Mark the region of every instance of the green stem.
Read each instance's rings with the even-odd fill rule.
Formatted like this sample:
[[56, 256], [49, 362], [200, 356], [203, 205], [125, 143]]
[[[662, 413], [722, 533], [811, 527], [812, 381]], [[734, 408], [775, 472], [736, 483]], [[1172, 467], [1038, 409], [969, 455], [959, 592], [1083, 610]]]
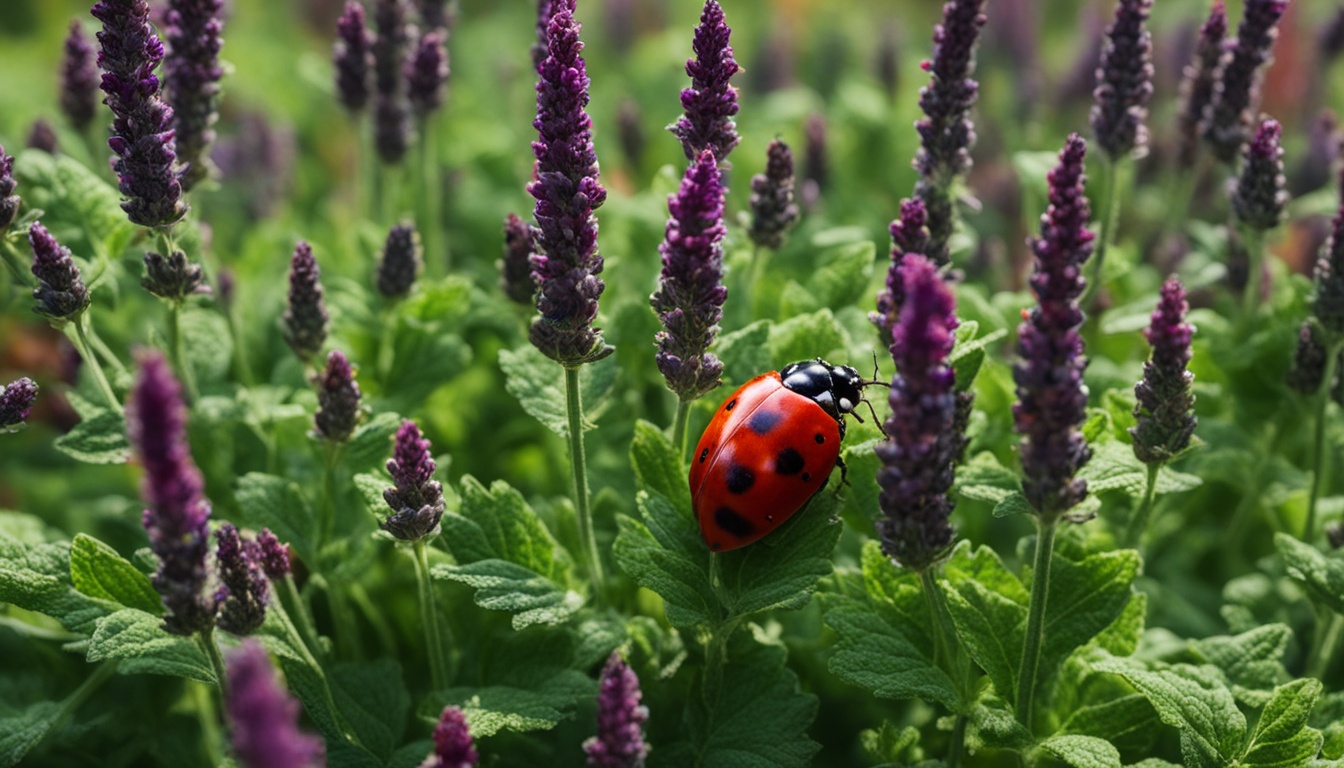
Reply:
[[1336, 650], [1344, 625], [1344, 617], [1327, 609], [1321, 609], [1320, 613], [1328, 613], [1328, 618], [1318, 614], [1317, 632], [1306, 668], [1306, 675], [1322, 681], [1336, 655]]
[[301, 654], [303, 663], [307, 665], [320, 682], [322, 698], [338, 728], [348, 742], [359, 744], [358, 736], [346, 725], [336, 704], [324, 669], [318, 662], [312, 650], [298, 631], [282, 604], [273, 606], [284, 629], [291, 646]]
[[1146, 533], [1153, 504], [1155, 498], [1157, 477], [1162, 465], [1158, 462], [1148, 464], [1145, 491], [1139, 507], [1129, 521], [1124, 538], [1126, 546], [1141, 549], [1142, 541]]
[[[93, 375], [98, 387], [114, 412], [120, 414], [124, 413], [123, 406], [116, 396], [100, 364], [90, 349], [85, 326], [87, 319], [87, 313], [82, 313], [71, 319], [67, 327], [67, 335], [75, 346], [78, 353]], [[73, 325], [74, 333], [70, 334], [68, 330]]]
[[747, 283], [743, 287], [744, 301], [740, 302], [747, 309], [747, 316], [742, 325], [748, 324], [757, 317], [756, 307], [758, 296], [757, 286], [759, 286], [763, 276], [766, 258], [765, 253], [767, 249], [753, 243]]
[[116, 370], [118, 375], [127, 374], [128, 370], [117, 355], [102, 340], [93, 326], [89, 325], [86, 330], [90, 346], [103, 360]]
[[[935, 663], [943, 665], [952, 675], [958, 690], [958, 694], [964, 701], [970, 699], [969, 682], [969, 666], [958, 650], [959, 646], [954, 625], [947, 609], [944, 596], [935, 576], [933, 566], [919, 571], [923, 594], [936, 626], [934, 634], [935, 654]], [[963, 756], [967, 716], [957, 713], [946, 762], [948, 768], [957, 768]]]
[[256, 381], [247, 358], [242, 342], [240, 331], [235, 315], [231, 307], [227, 307], [220, 305], [220, 309], [226, 321], [233, 349], [234, 365], [237, 375], [245, 387], [253, 387]]
[[1104, 275], [1103, 270], [1104, 262], [1111, 240], [1120, 204], [1118, 192], [1120, 172], [1120, 161], [1103, 161], [1102, 198], [1100, 229], [1093, 259], [1093, 274], [1092, 279], [1086, 289], [1086, 294], [1093, 294], [1101, 290]]
[[13, 276], [16, 282], [25, 288], [31, 288], [33, 284], [29, 267], [8, 238], [0, 237], [0, 254]]
[[1320, 390], [1317, 395], [1317, 404], [1315, 418], [1313, 452], [1313, 470], [1305, 524], [1302, 540], [1310, 544], [1315, 534], [1316, 510], [1323, 484], [1323, 477], [1329, 465], [1326, 459], [1330, 449], [1325, 439], [1329, 405], [1339, 356], [1344, 349], [1340, 342], [1334, 342], [1328, 346], [1325, 372]]
[[438, 691], [446, 690], [449, 684], [448, 673], [449, 666], [445, 653], [447, 649], [439, 619], [427, 557], [425, 541], [421, 539], [413, 543], [421, 616], [421, 620], [425, 628], [426, 640], [433, 690]]
[[336, 476], [336, 468], [342, 445], [328, 440], [322, 440], [322, 446], [324, 461], [323, 494], [323, 501], [321, 509], [321, 515], [318, 522], [319, 555], [330, 542], [334, 533], [335, 520]]
[[677, 451], [678, 461], [684, 460], [686, 453], [686, 438], [690, 408], [693, 401], [679, 399], [673, 425], [672, 444]]
[[363, 660], [365, 656], [364, 647], [357, 623], [345, 597], [330, 580], [324, 581], [330, 610], [335, 628], [335, 638], [341, 649], [341, 655], [348, 659]]
[[179, 301], [169, 301], [169, 321], [168, 332], [169, 354], [188, 394], [189, 398], [192, 402], [199, 400], [199, 394], [191, 367], [186, 358], [185, 351], [184, 337], [181, 331], [180, 318], [183, 303]]
[[115, 659], [105, 661], [96, 668], [92, 674], [81, 683], [79, 687], [63, 700], [58, 711], [46, 731], [47, 735], [59, 731], [61, 727], [97, 689], [115, 673], [120, 660]]
[[1018, 685], [1015, 710], [1018, 721], [1032, 731], [1033, 711], [1039, 667], [1049, 582], [1051, 561], [1058, 518], [1052, 515], [1037, 514], [1037, 538], [1028, 616], [1021, 663], [1017, 677]]
[[227, 675], [223, 659], [213, 634], [213, 627], [206, 627], [197, 636], [198, 643], [205, 654], [217, 679], [221, 700], [227, 703], [229, 693]]
[[581, 547], [588, 562], [588, 570], [595, 594], [600, 599], [605, 593], [605, 577], [599, 551], [597, 547], [588, 496], [584, 448], [582, 406], [579, 387], [579, 368], [565, 366], [566, 407], [568, 420], [568, 438], [574, 486], [575, 504]]
[[958, 768], [964, 752], [965, 737], [968, 721], [967, 714], [956, 714], [953, 728], [950, 738], [951, 742], [949, 748], [947, 763], [947, 768]]
[[284, 580], [277, 586], [282, 587], [279, 591], [280, 601], [286, 614], [286, 621], [290, 620], [287, 614], [292, 614], [297, 617], [297, 633], [308, 650], [310, 656], [325, 656], [324, 650], [308, 610], [298, 590], [292, 574], [286, 574]]
[[1248, 227], [1239, 227], [1238, 231], [1248, 258], [1248, 277], [1242, 299], [1243, 306], [1239, 324], [1243, 336], [1248, 334], [1261, 299], [1262, 285], [1262, 269], [1264, 254], [1264, 232]]
[[420, 148], [421, 156], [419, 166], [420, 200], [422, 207], [421, 226], [427, 263], [437, 269], [440, 264], [447, 268], [451, 267], [450, 254], [446, 246], [446, 240], [442, 235], [442, 192], [439, 173], [437, 134], [436, 128], [437, 122], [432, 115], [420, 119]]

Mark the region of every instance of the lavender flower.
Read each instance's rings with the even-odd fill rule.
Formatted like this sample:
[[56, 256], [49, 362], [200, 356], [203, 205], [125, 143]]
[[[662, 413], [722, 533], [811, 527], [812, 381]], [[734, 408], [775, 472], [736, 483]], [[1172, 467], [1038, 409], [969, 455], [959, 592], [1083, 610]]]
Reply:
[[656, 361], [671, 390], [684, 402], [689, 402], [719, 386], [723, 364], [707, 350], [717, 332], [727, 291], [722, 282], [722, 239], [726, 231], [723, 223], [724, 191], [713, 150], [705, 149], [687, 170], [677, 194], [669, 197], [668, 204], [671, 215], [660, 250], [663, 264], [658, 289], [651, 297], [651, 304], [665, 330], [655, 335], [659, 350]]
[[360, 414], [360, 389], [354, 379], [355, 375], [349, 362], [343, 353], [334, 349], [328, 356], [325, 370], [316, 377], [319, 407], [315, 414], [315, 433], [319, 438], [336, 443], [342, 443], [348, 440], [356, 427]]
[[783, 142], [777, 139], [770, 143], [767, 149], [767, 162], [765, 173], [753, 176], [750, 183], [752, 193], [750, 199], [752, 218], [748, 235], [757, 246], [777, 249], [781, 247], [788, 231], [795, 223], [799, 214], [798, 208], [794, 201], [794, 183], [793, 160], [790, 148]]
[[1136, 405], [1133, 411], [1138, 423], [1130, 429], [1135, 457], [1148, 464], [1163, 464], [1186, 448], [1197, 422], [1193, 412], [1194, 398], [1190, 388], [1194, 377], [1186, 368], [1191, 356], [1190, 344], [1194, 328], [1184, 320], [1188, 309], [1183, 286], [1176, 277], [1170, 277], [1163, 286], [1159, 303], [1144, 334], [1153, 351], [1151, 359], [1145, 363], [1143, 378], [1135, 387]]
[[1116, 7], [1115, 20], [1107, 31], [1107, 40], [1096, 75], [1097, 80], [1090, 120], [1097, 142], [1112, 162], [1131, 154], [1141, 155], [1146, 152], [1147, 132], [1144, 123], [1147, 113], [1147, 103], [1153, 92], [1152, 42], [1150, 33], [1145, 27], [1153, 0], [1120, 0]]
[[436, 534], [445, 506], [440, 483], [432, 479], [436, 465], [430, 454], [430, 444], [413, 421], [404, 420], [397, 433], [393, 457], [386, 466], [396, 486], [384, 490], [384, 499], [393, 513], [379, 526], [397, 538], [406, 541], [417, 541]]
[[14, 156], [5, 154], [3, 146], [0, 146], [0, 235], [3, 235], [16, 220], [21, 198], [13, 193], [18, 185], [13, 175]]
[[97, 114], [97, 94], [100, 80], [95, 60], [95, 52], [78, 20], [71, 22], [69, 33], [64, 44], [64, 54], [61, 69], [61, 81], [60, 104], [62, 110], [74, 128], [81, 132], [88, 129]]
[[413, 224], [401, 224], [391, 228], [385, 242], [384, 249], [376, 268], [376, 283], [379, 293], [386, 298], [395, 300], [406, 296], [410, 291], [423, 265], [419, 236]]
[[446, 34], [456, 25], [457, 7], [457, 0], [419, 0], [417, 5], [422, 26], [430, 30], [441, 30]]
[[1236, 220], [1245, 226], [1261, 231], [1272, 229], [1282, 221], [1287, 197], [1282, 158], [1283, 151], [1279, 144], [1281, 128], [1278, 122], [1272, 119], [1265, 119], [1260, 124], [1254, 139], [1244, 147], [1241, 173], [1231, 192], [1232, 209]]
[[40, 222], [34, 222], [29, 229], [29, 242], [34, 255], [34, 261], [31, 269], [38, 282], [32, 293], [36, 303], [34, 311], [52, 321], [63, 321], [75, 318], [89, 306], [91, 298], [69, 249], [59, 244]]
[[26, 142], [28, 148], [35, 149], [54, 156], [58, 151], [58, 138], [52, 125], [45, 118], [37, 118], [30, 127]]
[[949, 0], [943, 7], [943, 22], [935, 28], [933, 59], [923, 65], [931, 74], [931, 84], [921, 89], [920, 106], [925, 116], [915, 124], [922, 143], [913, 163], [920, 176], [915, 188], [915, 196], [924, 200], [927, 211], [930, 242], [925, 254], [941, 267], [948, 262], [947, 242], [953, 231], [952, 185], [955, 178], [965, 173], [972, 164], [969, 151], [975, 140], [974, 128], [968, 113], [978, 97], [978, 83], [973, 79], [975, 47], [986, 19], [982, 11], [984, 0]]
[[0, 388], [0, 431], [12, 431], [26, 420], [30, 414], [32, 405], [38, 393], [38, 387], [32, 380], [26, 377], [22, 377]]
[[185, 253], [181, 251], [175, 251], [167, 258], [157, 252], [147, 252], [144, 259], [146, 275], [141, 281], [142, 286], [152, 294], [160, 298], [171, 301], [181, 301], [190, 294], [204, 292], [203, 277], [201, 265], [188, 262]]
[[414, 112], [422, 118], [438, 109], [445, 99], [447, 81], [450, 74], [445, 31], [434, 30], [422, 35], [405, 65], [405, 76], [408, 87], [408, 96]]
[[337, 22], [337, 37], [333, 53], [333, 60], [336, 77], [336, 91], [343, 106], [352, 113], [358, 113], [366, 108], [370, 95], [370, 76], [373, 65], [373, 38], [369, 31], [363, 6], [355, 0], [347, 0], [344, 11]]
[[409, 147], [412, 133], [410, 107], [403, 71], [403, 62], [413, 34], [413, 28], [408, 21], [408, 6], [406, 0], [377, 0], [373, 8], [376, 31], [373, 43], [374, 77], [376, 95], [374, 117], [375, 146], [383, 162], [390, 164], [400, 162]]
[[532, 303], [536, 290], [531, 271], [531, 262], [536, 234], [534, 229], [515, 214], [509, 212], [504, 225], [504, 252], [501, 266], [503, 291], [510, 300], [518, 304], [527, 305]]
[[[1313, 300], [1313, 312], [1325, 332], [1338, 341], [1344, 341], [1344, 197], [1342, 197], [1340, 207], [1332, 223], [1332, 232], [1317, 263], [1314, 277], [1315, 293]], [[1340, 171], [1340, 193], [1344, 196], [1344, 171]]]
[[309, 243], [300, 240], [294, 250], [289, 277], [288, 304], [283, 314], [284, 338], [296, 355], [306, 363], [319, 354], [326, 338], [329, 317], [324, 305], [324, 291], [320, 279], [320, 271]]
[[182, 199], [182, 187], [174, 139], [173, 111], [160, 96], [159, 80], [153, 72], [165, 55], [163, 45], [149, 24], [149, 6], [145, 0], [101, 0], [92, 8], [92, 15], [104, 23], [97, 36], [101, 46], [97, 62], [104, 72], [101, 84], [106, 103], [115, 115], [109, 146], [117, 156], [114, 167], [124, 199], [122, 207], [132, 222], [146, 227], [161, 228], [170, 226], [185, 215], [188, 206]]
[[537, 0], [536, 41], [531, 48], [534, 69], [540, 75], [542, 64], [548, 56], [549, 44], [548, 30], [554, 12], [551, 7], [551, 0]]
[[827, 158], [826, 123], [824, 117], [818, 113], [812, 113], [804, 123], [804, 142], [802, 199], [808, 211], [815, 211], [819, 208], [823, 189], [827, 186], [829, 177], [829, 164]]
[[215, 532], [218, 543], [216, 558], [221, 584], [215, 594], [215, 603], [218, 608], [216, 623], [219, 628], [238, 636], [252, 635], [260, 628], [265, 618], [265, 608], [269, 601], [269, 586], [261, 559], [261, 550], [257, 542], [244, 539], [231, 523], [225, 523]]
[[592, 213], [606, 201], [606, 191], [598, 180], [597, 156], [592, 143], [591, 121], [585, 110], [589, 100], [586, 67], [581, 55], [580, 26], [574, 19], [575, 0], [552, 0], [551, 9], [554, 13], [547, 28], [548, 54], [541, 64], [537, 93], [537, 116], [533, 124], [540, 137], [531, 145], [536, 159], [536, 179], [527, 186], [528, 191], [537, 201], [533, 212], [538, 227], [537, 254], [532, 258], [533, 276], [538, 286], [536, 302], [540, 315], [531, 325], [530, 340], [540, 351], [569, 368], [601, 359], [614, 350], [603, 342], [601, 330], [592, 326], [604, 284], [599, 277], [604, 262], [597, 252], [597, 224]]
[[904, 297], [890, 348], [899, 373], [892, 382], [889, 398], [892, 414], [883, 427], [888, 438], [874, 449], [883, 463], [878, 472], [882, 518], [876, 523], [884, 553], [903, 566], [920, 571], [937, 561], [952, 543], [955, 533], [947, 520], [955, 504], [950, 496], [955, 464], [967, 441], [956, 427], [958, 404], [954, 372], [946, 362], [954, 343], [953, 332], [957, 326], [953, 295], [933, 263], [920, 254], [906, 254], [898, 270]]
[[1085, 287], [1081, 269], [1091, 253], [1094, 235], [1086, 228], [1089, 214], [1084, 188], [1085, 140], [1073, 133], [1061, 153], [1059, 164], [1048, 176], [1050, 206], [1042, 218], [1042, 235], [1031, 242], [1037, 265], [1029, 282], [1039, 302], [1018, 328], [1018, 359], [1013, 370], [1018, 401], [1013, 408], [1016, 430], [1023, 435], [1019, 453], [1026, 478], [1023, 484], [1025, 495], [1038, 514], [1052, 519], [1081, 502], [1087, 493], [1086, 482], [1074, 476], [1092, 455], [1079, 429], [1086, 416], [1087, 391], [1082, 379], [1086, 363], [1079, 329], [1085, 317], [1077, 302]]
[[475, 768], [479, 759], [463, 711], [455, 706], [447, 706], [443, 710], [433, 733], [434, 751], [420, 764], [419, 768]]
[[638, 678], [617, 652], [613, 652], [606, 663], [601, 676], [597, 720], [597, 734], [584, 742], [583, 747], [587, 757], [587, 765], [593, 768], [641, 768], [650, 749], [643, 739], [642, 725], [648, 719], [648, 709], [640, 704], [641, 696]]
[[1258, 71], [1270, 58], [1272, 46], [1277, 34], [1277, 25], [1287, 6], [1287, 0], [1246, 0], [1243, 18], [1239, 26], [1235, 47], [1224, 57], [1218, 80], [1214, 87], [1213, 99], [1206, 109], [1202, 126], [1202, 134], [1215, 156], [1224, 163], [1232, 164], [1239, 148], [1248, 138], [1248, 130], [1251, 122], [1250, 105]]
[[1207, 19], [1200, 29], [1193, 63], [1185, 67], [1181, 88], [1178, 161], [1180, 166], [1187, 169], [1194, 165], [1199, 147], [1200, 126], [1204, 115], [1213, 99], [1224, 49], [1223, 42], [1227, 32], [1228, 22], [1224, 0], [1214, 0]]
[[215, 138], [213, 127], [217, 119], [220, 96], [219, 82], [223, 75], [220, 63], [223, 0], [170, 0], [166, 16], [166, 36], [169, 53], [165, 62], [165, 89], [173, 109], [176, 145], [179, 158], [186, 166], [181, 180], [184, 193], [208, 177], [210, 172], [209, 153]]
[[1322, 28], [1318, 39], [1319, 61], [1318, 66], [1324, 69], [1328, 68], [1332, 63], [1344, 50], [1344, 8], [1337, 8], [1330, 21]]
[[680, 98], [685, 114], [667, 128], [681, 141], [686, 158], [693, 162], [704, 149], [712, 149], [718, 162], [723, 163], [740, 140], [733, 117], [738, 112], [737, 89], [728, 82], [740, 69], [734, 58], [730, 43], [731, 28], [727, 26], [723, 10], [716, 0], [706, 0], [693, 40], [694, 59], [687, 59], [685, 69], [692, 82], [691, 87], [682, 90]]
[[325, 765], [323, 742], [319, 738], [302, 733], [297, 726], [301, 706], [276, 681], [270, 661], [262, 645], [254, 640], [247, 640], [236, 650], [230, 653], [228, 662], [228, 699], [226, 706], [231, 727], [233, 753], [243, 768], [314, 768]]
[[181, 388], [163, 357], [155, 351], [139, 356], [140, 367], [128, 406], [127, 417], [129, 439], [145, 472], [140, 491], [147, 505], [142, 518], [152, 549], [160, 563], [151, 580], [165, 607], [164, 626], [168, 632], [185, 636], [211, 627], [217, 606], [205, 592], [208, 575], [206, 560], [208, 551], [210, 504], [203, 496], [204, 482], [190, 455], [186, 429], [186, 409], [182, 401]]
[[1312, 319], [1307, 319], [1300, 327], [1292, 364], [1285, 378], [1286, 386], [1303, 395], [1312, 395], [1319, 391], [1324, 381], [1327, 356], [1327, 351], [1321, 337], [1323, 335], [1319, 325]]
[[889, 229], [893, 242], [885, 289], [877, 295], [876, 313], [870, 313], [869, 319], [877, 328], [883, 346], [890, 347], [894, 340], [893, 331], [899, 320], [902, 305], [904, 301], [904, 280], [901, 275], [901, 268], [905, 254], [920, 254], [928, 244], [927, 216], [923, 201], [918, 198], [902, 200], [899, 218], [890, 223]]
[[273, 581], [283, 580], [291, 571], [290, 546], [281, 543], [275, 535], [267, 528], [263, 528], [257, 536], [256, 542], [259, 548], [259, 558], [266, 577]]

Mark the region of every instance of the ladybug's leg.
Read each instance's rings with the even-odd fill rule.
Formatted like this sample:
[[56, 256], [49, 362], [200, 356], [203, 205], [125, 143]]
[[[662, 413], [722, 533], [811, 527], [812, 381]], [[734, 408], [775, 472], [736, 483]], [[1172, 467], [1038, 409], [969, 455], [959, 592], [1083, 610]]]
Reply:
[[841, 487], [848, 485], [847, 476], [847, 466], [841, 457], [837, 455], [836, 461], [836, 465], [842, 472]]

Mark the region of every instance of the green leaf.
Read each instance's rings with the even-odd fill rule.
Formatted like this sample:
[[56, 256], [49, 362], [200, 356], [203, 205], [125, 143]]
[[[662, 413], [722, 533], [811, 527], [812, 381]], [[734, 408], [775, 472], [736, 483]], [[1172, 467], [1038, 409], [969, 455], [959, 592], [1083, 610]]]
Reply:
[[[297, 654], [277, 653], [279, 662], [289, 688], [303, 705], [305, 711], [324, 737], [327, 748], [329, 765], [339, 764], [373, 768], [382, 765], [383, 761], [362, 745], [351, 739], [357, 738], [354, 730], [345, 724], [345, 717], [336, 708], [334, 690], [330, 701], [327, 697], [327, 691], [332, 685], [328, 678], [325, 682], [323, 671], [309, 666], [297, 658]], [[268, 650], [275, 645], [263, 638]], [[393, 685], [401, 686], [399, 681]]]
[[72, 543], [70, 553], [70, 571], [72, 584], [78, 591], [91, 597], [108, 600], [158, 616], [162, 614], [162, 601], [147, 577], [109, 546], [94, 538], [81, 533], [76, 536]]
[[849, 346], [847, 334], [829, 309], [822, 309], [812, 313], [796, 315], [771, 327], [768, 347], [772, 364], [768, 367], [776, 369], [793, 362], [811, 359], [843, 350]]
[[634, 436], [631, 444], [630, 458], [636, 481], [639, 488], [661, 495], [672, 503], [677, 509], [691, 510], [691, 500], [687, 471], [678, 456], [678, 452], [661, 430], [648, 421], [638, 420], [635, 425]]
[[815, 495], [810, 502], [761, 541], [749, 546], [719, 554], [724, 587], [723, 603], [731, 615], [742, 617], [773, 609], [798, 610], [807, 604], [820, 579], [830, 574], [833, 568], [831, 554], [843, 529], [837, 517], [841, 502], [836, 496], [823, 490]]
[[1060, 729], [1060, 733], [1077, 734], [1097, 737], [1113, 743], [1148, 735], [1157, 724], [1158, 719], [1154, 708], [1143, 695], [1135, 693], [1079, 708], [1071, 713]]
[[1283, 664], [1283, 658], [1292, 637], [1292, 629], [1284, 624], [1264, 625], [1235, 636], [1216, 636], [1190, 642], [1190, 650], [1196, 661], [1213, 665], [1219, 668], [1233, 686], [1233, 694], [1253, 706], [1260, 707], [1265, 705], [1276, 686], [1290, 678]]
[[64, 543], [50, 544], [27, 544], [0, 532], [0, 603], [7, 603], [54, 618], [70, 631], [85, 636], [93, 634], [98, 620], [118, 610], [120, 606], [111, 602], [90, 597], [76, 590], [71, 581], [70, 546]]
[[1322, 691], [1321, 681], [1309, 678], [1295, 680], [1277, 688], [1263, 710], [1242, 761], [1243, 765], [1279, 768], [1291, 768], [1304, 765], [1318, 754], [1323, 743], [1322, 733], [1307, 726], [1307, 719]]
[[191, 366], [197, 382], [202, 384], [226, 381], [233, 358], [233, 340], [227, 321], [222, 313], [214, 307], [205, 307], [192, 303], [183, 307], [181, 314], [181, 329], [184, 354], [187, 364]]
[[[498, 362], [505, 375], [505, 387], [519, 402], [524, 410], [561, 438], [568, 436], [568, 422], [563, 368], [529, 344], [516, 350], [500, 350]], [[611, 357], [580, 368], [579, 387], [584, 413], [583, 431], [589, 431], [596, 427], [595, 420], [600, 413], [603, 399], [612, 389], [618, 372], [615, 358]]]
[[53, 444], [58, 450], [79, 461], [94, 464], [119, 464], [128, 462], [130, 449], [124, 416], [109, 409], [98, 409], [94, 414], [83, 419], [67, 433], [57, 438]]
[[1005, 337], [1008, 332], [1004, 329], [998, 329], [982, 337], [976, 338], [975, 335], [978, 331], [978, 323], [971, 321], [965, 321], [955, 331], [956, 345], [948, 358], [948, 364], [953, 368], [955, 376], [955, 386], [958, 391], [969, 391], [987, 355], [987, 347]]
[[957, 468], [954, 491], [963, 497], [997, 505], [1013, 494], [1020, 494], [1020, 479], [1017, 473], [1002, 465], [994, 454], [984, 450]]
[[342, 455], [343, 463], [352, 470], [358, 472], [382, 468], [393, 453], [393, 438], [402, 420], [398, 414], [389, 412], [379, 412], [370, 419], [357, 427], [345, 447]]
[[1013, 700], [1016, 690], [1016, 674], [1022, 658], [1029, 595], [1018, 580], [1003, 566], [996, 553], [984, 546], [970, 553], [968, 546], [959, 546], [944, 569], [952, 588], [946, 594], [948, 607], [958, 638], [971, 657], [986, 672], [999, 696], [1006, 700]]
[[837, 310], [857, 303], [864, 298], [873, 268], [876, 247], [871, 240], [865, 239], [857, 242], [848, 242], [825, 249], [815, 256], [817, 266], [808, 281], [809, 292], [823, 306]]
[[1314, 600], [1344, 616], [1344, 559], [1326, 557], [1313, 547], [1287, 534], [1279, 533], [1275, 535], [1275, 544], [1286, 565], [1289, 574], [1303, 583]]
[[993, 695], [985, 695], [973, 705], [968, 719], [967, 744], [973, 752], [985, 747], [994, 748], [1020, 749], [1032, 743], [1032, 736], [1017, 720], [1009, 705], [1001, 699]]
[[[19, 180], [24, 209], [44, 209], [43, 222], [61, 242], [81, 257], [92, 258], [97, 248], [114, 258], [129, 244], [137, 229], [127, 218], [120, 207], [121, 195], [105, 178], [66, 154], [53, 155], [35, 150], [18, 153], [13, 172]], [[94, 276], [85, 274], [85, 280], [92, 280]]]
[[1111, 625], [1121, 614], [1133, 593], [1132, 584], [1139, 568], [1139, 556], [1135, 550], [1120, 550], [1095, 554], [1076, 562], [1060, 556], [1052, 558], [1050, 581], [1045, 613], [1040, 664], [1040, 680], [1050, 680], [1068, 655]]
[[150, 674], [181, 677], [211, 684], [217, 683], [213, 669], [201, 648], [193, 638], [170, 634], [165, 630], [160, 617], [134, 608], [125, 608], [99, 620], [88, 647], [87, 658], [90, 662], [108, 659], [120, 659], [119, 674]]
[[442, 519], [444, 541], [460, 566], [494, 558], [516, 564], [560, 585], [568, 584], [569, 565], [556, 541], [520, 493], [502, 480], [496, 481], [487, 489], [470, 475], [462, 477], [460, 492], [461, 505], [459, 511], [446, 513]]
[[1237, 707], [1231, 693], [1223, 683], [1221, 673], [1214, 667], [1183, 664], [1170, 665], [1154, 662], [1149, 666], [1131, 659], [1113, 659], [1097, 663], [1097, 670], [1120, 675], [1150, 701], [1162, 722], [1180, 729], [1182, 749], [1187, 765], [1227, 765], [1237, 758], [1246, 730], [1246, 720]]
[[771, 329], [770, 320], [759, 320], [744, 327], [721, 335], [712, 350], [724, 364], [724, 380], [735, 382], [744, 382], [764, 371], [771, 369], [774, 365], [767, 344]]
[[933, 624], [920, 580], [913, 572], [898, 567], [882, 552], [880, 544], [870, 538], [864, 544], [861, 554], [861, 560], [864, 590], [868, 598], [882, 610], [895, 612], [903, 635], [916, 645], [925, 657], [932, 657], [934, 652]]
[[253, 529], [268, 528], [283, 542], [288, 543], [299, 558], [310, 567], [316, 567], [318, 563], [314, 547], [316, 528], [316, 520], [297, 484], [287, 478], [251, 471], [238, 479], [235, 488], [235, 498], [239, 508], [239, 524]]
[[1104, 739], [1092, 736], [1073, 734], [1064, 734], [1050, 737], [1040, 744], [1041, 749], [1051, 754], [1074, 768], [1121, 768], [1122, 765], [1119, 752], [1116, 747]]
[[1034, 514], [1034, 509], [1023, 493], [1015, 492], [1008, 495], [998, 502], [992, 510], [992, 517], [1001, 518], [1020, 514], [1025, 515]]
[[962, 709], [954, 684], [947, 674], [935, 664], [903, 633], [900, 614], [885, 604], [837, 597], [825, 614], [825, 621], [840, 636], [828, 666], [833, 674], [882, 698], [895, 699], [919, 699], [939, 703], [956, 713]]
[[866, 729], [860, 733], [860, 742], [869, 760], [878, 764], [887, 764], [902, 765], [913, 762], [913, 755], [917, 750], [920, 738], [920, 731], [912, 725], [900, 728], [885, 720], [880, 730]]
[[385, 761], [400, 743], [410, 705], [410, 698], [403, 683], [402, 669], [395, 660], [384, 658], [372, 662], [335, 664], [330, 670], [329, 677], [333, 697], [342, 716], [353, 730], [360, 744]]
[[513, 613], [512, 624], [516, 631], [535, 624], [556, 625], [564, 623], [583, 605], [584, 599], [578, 593], [560, 588], [552, 581], [521, 565], [499, 559], [486, 559], [463, 565], [435, 565], [431, 572], [435, 578], [453, 580], [476, 589], [473, 600], [482, 608]]
[[439, 387], [458, 376], [472, 361], [472, 349], [456, 331], [455, 327], [470, 305], [471, 284], [460, 276], [450, 276], [438, 282], [422, 280], [415, 293], [392, 309], [393, 335], [393, 362], [384, 381], [396, 383], [387, 393], [389, 403], [399, 410], [411, 411]]
[[29, 751], [41, 741], [54, 726], [61, 720], [64, 713], [60, 702], [42, 701], [29, 705], [17, 714], [0, 717], [0, 766], [7, 768], [17, 765]]
[[708, 573], [709, 552], [700, 539], [697, 526], [689, 515], [679, 511], [662, 495], [641, 490], [636, 497], [639, 519], [623, 515], [618, 517], [619, 531], [612, 551], [619, 567], [638, 584], [658, 594], [664, 600], [668, 621], [675, 627], [688, 627], [707, 622], [718, 613], [718, 600], [710, 584]]

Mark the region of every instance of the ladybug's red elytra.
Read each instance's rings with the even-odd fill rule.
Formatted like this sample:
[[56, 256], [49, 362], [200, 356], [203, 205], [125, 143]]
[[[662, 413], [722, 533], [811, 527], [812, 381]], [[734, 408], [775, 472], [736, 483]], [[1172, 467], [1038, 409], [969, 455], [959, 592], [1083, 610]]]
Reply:
[[833, 469], [842, 465], [839, 457], [841, 441], [845, 433], [844, 418], [862, 402], [865, 382], [855, 368], [831, 364], [819, 358], [794, 363], [751, 379], [731, 394], [719, 407], [695, 448], [689, 475], [693, 506], [703, 539], [713, 552], [728, 551], [752, 544], [785, 522], [825, 486]]

